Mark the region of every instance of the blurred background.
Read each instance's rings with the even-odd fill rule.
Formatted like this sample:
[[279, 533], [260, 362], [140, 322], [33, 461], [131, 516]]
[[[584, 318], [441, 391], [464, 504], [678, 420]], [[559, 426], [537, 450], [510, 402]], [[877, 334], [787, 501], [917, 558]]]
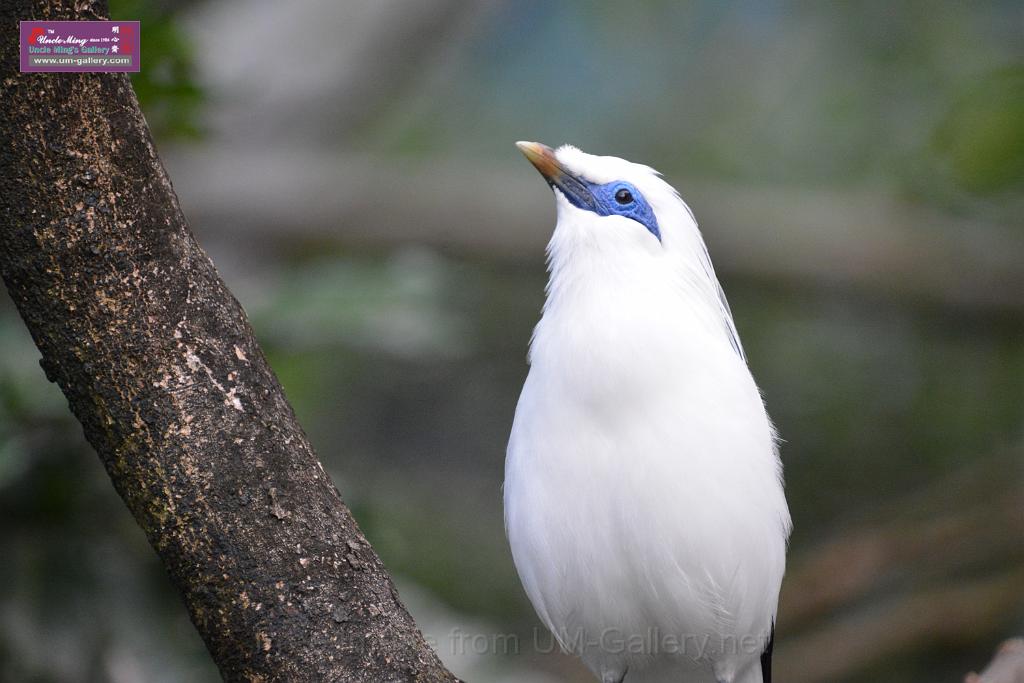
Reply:
[[[565, 143], [654, 165], [681, 191], [701, 223], [755, 373], [780, 433], [795, 530], [779, 620], [775, 667], [782, 682], [952, 682], [985, 665], [999, 641], [1024, 629], [1024, 9], [1016, 1], [939, 2], [637, 1], [298, 0], [294, 2], [111, 0], [113, 18], [142, 20], [143, 70], [134, 83], [192, 228], [243, 305], [312, 442], [365, 532], [396, 577], [404, 600], [452, 670], [472, 682], [589, 681], [579, 664], [555, 651], [520, 589], [503, 534], [500, 493], [505, 445], [545, 282], [543, 247], [555, 220], [550, 193], [511, 143], [520, 139]], [[218, 675], [154, 555], [120, 501], [55, 386], [45, 381], [29, 336], [5, 295], [0, 313], [0, 681], [215, 681]]]

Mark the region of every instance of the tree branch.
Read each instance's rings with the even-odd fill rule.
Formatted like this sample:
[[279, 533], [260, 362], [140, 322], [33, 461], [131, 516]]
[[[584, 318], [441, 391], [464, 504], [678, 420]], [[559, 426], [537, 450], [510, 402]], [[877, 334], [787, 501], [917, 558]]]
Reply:
[[[0, 141], [0, 272], [39, 349], [46, 376], [60, 386], [117, 489], [162, 560], [223, 676], [230, 680], [455, 680], [427, 645], [398, 598], [394, 586], [317, 459], [256, 342], [246, 316], [192, 236], [152, 142], [127, 76], [110, 74], [19, 74], [16, 40], [2, 45], [2, 137]], [[5, 36], [17, 35], [18, 19], [97, 19], [106, 17], [105, 3], [2, 0], [0, 10]]]

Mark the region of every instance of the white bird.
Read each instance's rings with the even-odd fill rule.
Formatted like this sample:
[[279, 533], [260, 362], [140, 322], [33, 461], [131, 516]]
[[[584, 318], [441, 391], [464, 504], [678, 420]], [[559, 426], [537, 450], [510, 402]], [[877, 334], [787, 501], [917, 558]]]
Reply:
[[592, 156], [568, 145], [555, 150], [536, 142], [516, 143], [554, 190], [558, 220], [548, 247], [549, 278], [543, 312], [529, 345], [529, 372], [518, 403], [507, 451], [504, 491], [506, 529], [517, 571], [535, 610], [566, 651], [576, 653], [603, 683], [657, 681], [769, 682], [772, 638], [791, 522], [783, 488], [776, 436], [748, 366], [726, 301], [693, 214], [674, 189], [648, 167], [613, 157]]

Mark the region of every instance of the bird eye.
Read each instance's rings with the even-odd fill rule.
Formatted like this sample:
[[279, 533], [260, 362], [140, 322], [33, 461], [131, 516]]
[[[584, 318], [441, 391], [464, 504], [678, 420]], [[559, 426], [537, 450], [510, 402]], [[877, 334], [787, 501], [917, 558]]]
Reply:
[[616, 201], [621, 205], [625, 205], [633, 202], [634, 198], [632, 194], [629, 190], [625, 188], [621, 188], [616, 192], [614, 196]]

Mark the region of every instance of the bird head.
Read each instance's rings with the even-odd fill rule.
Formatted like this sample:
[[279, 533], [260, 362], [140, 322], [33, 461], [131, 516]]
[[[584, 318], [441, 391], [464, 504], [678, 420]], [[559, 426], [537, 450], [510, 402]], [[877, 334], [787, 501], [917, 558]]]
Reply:
[[[603, 285], [622, 293], [624, 286], [645, 299], [655, 295], [660, 300], [681, 298], [716, 330], [723, 331], [740, 358], [742, 351], [729, 310], [692, 212], [676, 191], [652, 168], [615, 157], [590, 155], [568, 144], [555, 149], [536, 142], [517, 142], [517, 146], [543, 177], [556, 196], [557, 226], [548, 247], [551, 281], [549, 295], [559, 288], [559, 281], [573, 280], [587, 289]], [[667, 301], [667, 308], [678, 310], [675, 302]]]
[[615, 157], [590, 155], [566, 144], [556, 150], [537, 142], [518, 142], [517, 146], [540, 173], [556, 194], [559, 222], [584, 223], [590, 240], [611, 240], [619, 249], [631, 245], [654, 254], [664, 247], [665, 229], [673, 230], [673, 224], [690, 215], [676, 192], [650, 168]]

